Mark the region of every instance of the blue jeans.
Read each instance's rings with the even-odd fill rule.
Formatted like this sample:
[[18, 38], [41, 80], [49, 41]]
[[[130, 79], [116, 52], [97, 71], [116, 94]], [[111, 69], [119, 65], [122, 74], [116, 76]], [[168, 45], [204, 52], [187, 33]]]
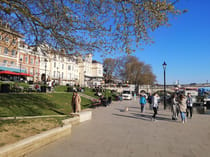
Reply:
[[180, 112], [182, 121], [185, 121], [186, 115], [185, 117], [185, 112]]

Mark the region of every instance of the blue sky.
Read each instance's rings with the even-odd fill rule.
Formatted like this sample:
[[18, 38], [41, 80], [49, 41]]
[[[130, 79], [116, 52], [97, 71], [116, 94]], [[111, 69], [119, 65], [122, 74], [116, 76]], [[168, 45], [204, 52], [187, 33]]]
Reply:
[[[163, 70], [162, 65], [165, 60], [167, 64], [166, 75], [166, 80], [167, 84], [174, 84], [178, 79], [181, 84], [186, 83], [203, 83], [210, 82], [210, 0], [202, 0], [198, 1], [192, 0], [180, 0], [178, 7], [183, 9], [187, 9], [189, 11], [187, 13], [177, 16], [176, 18], [172, 17], [169, 22], [172, 25], [169, 27], [162, 27], [157, 30], [151, 34], [151, 36], [155, 42], [154, 44], [145, 46], [143, 51], [136, 49], [136, 53], [132, 54], [139, 58], [139, 60], [151, 65], [154, 73], [157, 77], [157, 82], [163, 85]], [[102, 62], [102, 58], [96, 57], [94, 58]]]

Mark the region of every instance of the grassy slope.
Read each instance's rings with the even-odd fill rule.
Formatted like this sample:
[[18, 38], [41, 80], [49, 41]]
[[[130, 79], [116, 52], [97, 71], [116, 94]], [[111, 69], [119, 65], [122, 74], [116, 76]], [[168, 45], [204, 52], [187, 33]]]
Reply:
[[[0, 97], [0, 117], [15, 116], [30, 116], [47, 115], [64, 114], [68, 114], [72, 111], [71, 108], [70, 101], [71, 103], [72, 93], [49, 93], [45, 94], [1, 94]], [[82, 97], [82, 104], [81, 102], [82, 109], [89, 107], [91, 103], [90, 100], [86, 99]]]

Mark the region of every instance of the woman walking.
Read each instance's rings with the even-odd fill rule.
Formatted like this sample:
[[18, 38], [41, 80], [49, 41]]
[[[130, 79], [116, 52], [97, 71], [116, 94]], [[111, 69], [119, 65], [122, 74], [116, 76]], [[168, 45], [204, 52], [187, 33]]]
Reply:
[[186, 124], [187, 119], [186, 121], [186, 114], [185, 116], [187, 107], [186, 102], [186, 98], [182, 93], [180, 96], [179, 104], [180, 108], [180, 112], [183, 125], [185, 122]]
[[172, 105], [172, 120], [177, 120], [177, 114], [178, 116], [177, 112], [178, 104], [177, 97], [176, 93], [174, 93], [171, 99]]
[[80, 112], [81, 111], [81, 107], [80, 102], [81, 104], [81, 99], [78, 93], [76, 92], [74, 92], [72, 98], [71, 104], [73, 112], [73, 113]]

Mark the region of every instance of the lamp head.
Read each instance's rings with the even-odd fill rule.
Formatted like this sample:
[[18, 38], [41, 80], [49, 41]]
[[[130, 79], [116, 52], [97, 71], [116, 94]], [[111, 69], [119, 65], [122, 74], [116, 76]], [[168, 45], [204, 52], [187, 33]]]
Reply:
[[164, 70], [165, 70], [167, 65], [165, 61], [164, 62], [162, 65]]

